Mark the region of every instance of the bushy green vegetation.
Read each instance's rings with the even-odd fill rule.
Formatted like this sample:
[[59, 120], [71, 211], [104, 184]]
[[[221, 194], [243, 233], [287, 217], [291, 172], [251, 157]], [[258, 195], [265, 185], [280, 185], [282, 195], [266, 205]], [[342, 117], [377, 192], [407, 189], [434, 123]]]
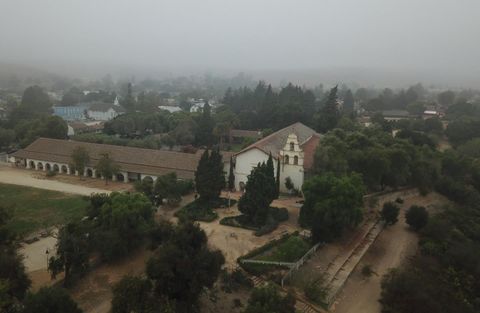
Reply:
[[311, 243], [299, 236], [290, 236], [286, 241], [282, 242], [276, 246], [270, 251], [267, 251], [263, 254], [256, 257], [256, 259], [268, 261], [285, 262], [295, 262], [301, 258], [311, 247]]
[[174, 227], [166, 223], [167, 229], [166, 235], [159, 244], [151, 258], [147, 261], [146, 278], [126, 277], [115, 286], [112, 302], [112, 313], [150, 312], [154, 309], [163, 313], [172, 312], [183, 313], [199, 311], [198, 299], [204, 288], [211, 288], [219, 276], [224, 259], [221, 251], [212, 251], [208, 249], [206, 233], [193, 223], [182, 223]]
[[386, 202], [383, 206], [382, 208], [381, 215], [382, 220], [384, 221], [386, 225], [391, 225], [395, 224], [398, 220], [398, 217], [400, 209], [395, 203], [391, 202]]
[[8, 222], [7, 227], [9, 230], [19, 236], [23, 236], [43, 228], [60, 225], [79, 220], [86, 214], [86, 209], [88, 206], [88, 200], [81, 196], [71, 195], [58, 192], [14, 185], [0, 184], [0, 202], [2, 206], [11, 210], [12, 214], [12, 219]]
[[407, 212], [407, 222], [415, 229], [420, 229], [420, 252], [405, 268], [394, 270], [383, 278], [381, 302], [383, 306], [383, 312], [394, 312], [403, 313], [412, 312], [425, 313], [434, 312], [447, 313], [462, 312], [471, 313], [480, 311], [480, 273], [477, 268], [480, 261], [480, 206], [480, 187], [477, 182], [477, 168], [479, 160], [475, 156], [460, 150], [448, 151], [441, 155], [440, 179], [435, 184], [436, 190], [443, 194], [455, 203], [429, 218], [425, 208], [414, 206]]
[[281, 295], [278, 289], [275, 285], [269, 284], [268, 285], [254, 289], [251, 294], [246, 308], [244, 313], [270, 313], [274, 312], [279, 313], [295, 313], [295, 305], [296, 301], [294, 296], [289, 293], [284, 296]]
[[223, 218], [220, 222], [220, 224], [230, 226], [236, 227], [243, 228], [255, 231], [255, 236], [261, 236], [272, 232], [277, 228], [279, 223], [288, 220], [289, 216], [288, 209], [284, 208], [269, 207], [267, 219], [265, 224], [261, 226], [257, 225], [244, 215], [232, 216]]
[[109, 195], [95, 195], [91, 197], [88, 219], [80, 222], [70, 223], [60, 229], [58, 238], [56, 255], [51, 257], [49, 261], [49, 269], [53, 276], [61, 272], [65, 272], [65, 284], [70, 284], [74, 278], [82, 275], [88, 269], [90, 254], [95, 252], [105, 261], [112, 261], [123, 257], [141, 246], [155, 228], [153, 217], [153, 207], [148, 198], [141, 194], [113, 193]]
[[178, 180], [176, 173], [172, 172], [158, 177], [155, 182], [147, 180], [139, 181], [134, 184], [135, 188], [138, 192], [142, 192], [156, 205], [163, 204], [165, 200], [167, 204], [173, 206], [177, 205], [181, 201], [181, 197], [191, 193], [194, 189], [194, 184], [192, 180]]
[[338, 177], [331, 173], [316, 176], [305, 182], [303, 189], [305, 197], [305, 201], [301, 209], [299, 220], [300, 225], [311, 228], [312, 232], [312, 239], [316, 242], [327, 242], [340, 237], [346, 228], [358, 225], [363, 220], [363, 197], [365, 189], [360, 176], [357, 174], [345, 175]]
[[393, 138], [390, 133], [384, 132], [381, 128], [372, 127], [357, 131], [347, 131], [336, 129], [322, 139], [322, 143], [316, 152], [314, 166], [316, 173], [332, 172], [338, 174], [354, 172], [361, 174], [364, 182], [369, 191], [375, 191], [382, 190], [387, 187], [395, 188], [407, 185], [418, 187], [423, 193], [433, 189], [434, 182], [439, 177], [440, 163], [440, 154], [427, 144], [416, 145], [408, 139]]
[[[178, 218], [182, 220], [201, 221], [210, 222], [216, 219], [218, 215], [215, 211], [215, 209], [228, 207], [229, 203], [229, 200], [225, 198], [220, 198], [216, 200], [208, 203], [206, 203], [197, 199], [183, 207], [178, 211], [175, 214]], [[230, 206], [235, 205], [237, 201], [230, 199]]]

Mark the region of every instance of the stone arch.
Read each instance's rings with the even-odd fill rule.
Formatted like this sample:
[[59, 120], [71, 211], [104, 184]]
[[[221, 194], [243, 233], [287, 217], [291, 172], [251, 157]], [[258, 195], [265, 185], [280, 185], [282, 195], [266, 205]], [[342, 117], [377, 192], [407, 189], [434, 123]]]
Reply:
[[60, 172], [63, 173], [67, 174], [68, 172], [68, 167], [66, 165], [62, 165], [60, 169]]
[[116, 175], [116, 179], [119, 181], [123, 181], [122, 182], [125, 180], [125, 176], [121, 173], [117, 173]]
[[294, 149], [295, 145], [294, 142], [290, 142], [290, 151], [294, 151]]
[[41, 162], [37, 162], [37, 169], [42, 170], [44, 169], [44, 164]]
[[34, 161], [30, 160], [29, 163], [29, 167], [33, 169], [37, 168], [36, 167], [36, 165]]
[[284, 157], [284, 162], [285, 164], [289, 164], [289, 157], [290, 156], [286, 155]]
[[86, 175], [89, 177], [93, 177], [93, 170], [91, 168], [87, 168], [89, 169], [86, 169]]
[[60, 168], [58, 164], [54, 164], [53, 167], [53, 171], [56, 172], [60, 172]]
[[150, 176], [144, 176], [143, 180], [141, 181], [146, 182], [153, 183], [154, 181], [152, 177]]
[[298, 165], [298, 160], [299, 160], [298, 156], [294, 156], [294, 165]]
[[51, 171], [52, 169], [52, 167], [50, 163], [46, 163], [45, 165], [45, 169], [48, 171]]

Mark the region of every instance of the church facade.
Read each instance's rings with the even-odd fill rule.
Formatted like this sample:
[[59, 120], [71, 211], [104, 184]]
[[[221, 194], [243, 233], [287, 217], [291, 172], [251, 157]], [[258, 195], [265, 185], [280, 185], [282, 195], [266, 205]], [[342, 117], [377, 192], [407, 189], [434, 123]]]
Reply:
[[[285, 183], [288, 177], [292, 182], [295, 189], [301, 189], [305, 180], [311, 172], [313, 164], [313, 157], [322, 135], [318, 134], [312, 129], [300, 123], [296, 123], [263, 138], [239, 152], [235, 156], [235, 186], [237, 190], [244, 190], [249, 175], [253, 168], [262, 162], [266, 162], [271, 154], [274, 160], [275, 176], [280, 173], [280, 188], [281, 192], [288, 192]], [[276, 170], [279, 165], [281, 170]]]

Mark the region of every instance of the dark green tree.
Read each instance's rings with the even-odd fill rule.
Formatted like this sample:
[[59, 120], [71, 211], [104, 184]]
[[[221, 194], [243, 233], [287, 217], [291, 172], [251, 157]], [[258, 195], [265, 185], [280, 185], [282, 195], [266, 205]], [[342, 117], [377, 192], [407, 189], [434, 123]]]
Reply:
[[154, 210], [150, 201], [145, 195], [138, 193], [129, 194], [127, 193], [112, 193], [109, 200], [104, 203], [101, 208], [100, 213], [94, 221], [94, 228], [89, 236], [94, 249], [99, 252], [103, 260], [110, 261], [118, 259], [127, 255], [139, 247], [154, 227], [154, 223], [153, 216]]
[[211, 115], [211, 108], [207, 101], [203, 108], [202, 114], [198, 118], [198, 123], [197, 121], [198, 126], [197, 131], [195, 135], [195, 141], [198, 146], [202, 146], [211, 147], [214, 143], [215, 138], [213, 133], [215, 126], [215, 122]]
[[50, 113], [52, 104], [47, 93], [39, 86], [32, 86], [27, 88], [26, 88], [23, 94], [21, 102], [21, 106], [36, 113]]
[[207, 238], [205, 232], [200, 229], [198, 225], [191, 223], [185, 223], [178, 226], [170, 240], [161, 245], [156, 251], [154, 255], [147, 263], [147, 267], [146, 271], [148, 278], [153, 281], [154, 291], [157, 296], [176, 301], [176, 306], [177, 312], [193, 312], [197, 311], [197, 301], [203, 289], [212, 287], [220, 273], [221, 267], [224, 262], [224, 257], [220, 251], [209, 251], [207, 244]]
[[123, 102], [123, 105], [126, 111], [129, 113], [135, 112], [135, 99], [133, 95], [132, 89], [132, 85], [133, 84], [129, 83], [127, 85], [127, 93], [125, 98]]
[[228, 190], [233, 191], [235, 188], [235, 181], [234, 168], [233, 157], [230, 157], [229, 175], [228, 178]]
[[105, 185], [109, 184], [108, 183], [109, 178], [110, 179], [119, 172], [120, 168], [118, 164], [110, 157], [109, 153], [103, 153], [97, 163], [96, 167], [95, 167], [99, 174], [103, 177], [105, 181]]
[[356, 226], [363, 219], [363, 196], [365, 189], [360, 176], [356, 174], [338, 177], [330, 173], [319, 176], [316, 176], [305, 182], [303, 189], [305, 200], [304, 204], [301, 209], [299, 221], [302, 226], [311, 227], [313, 240], [317, 242], [320, 241], [330, 241], [341, 236], [345, 228]]
[[155, 197], [157, 198], [159, 203], [162, 203], [162, 199], [166, 199], [168, 204], [173, 205], [177, 204], [180, 202], [182, 194], [181, 188], [179, 183], [175, 172], [173, 172], [168, 174], [164, 175], [158, 177], [155, 183], [154, 190]]
[[446, 90], [448, 91], [441, 92], [437, 97], [439, 103], [444, 106], [447, 106], [452, 105], [455, 99], [455, 93], [452, 91]]
[[324, 133], [336, 127], [338, 122], [340, 118], [340, 114], [338, 109], [337, 96], [337, 92], [338, 86], [334, 86], [330, 91], [328, 96], [325, 100], [323, 107], [319, 110], [319, 116], [317, 120], [317, 131]]
[[175, 308], [174, 301], [170, 301], [164, 297], [159, 299], [153, 292], [153, 286], [150, 280], [138, 277], [126, 276], [112, 288], [113, 293], [111, 313], [174, 313], [176, 312]]
[[71, 165], [75, 171], [78, 171], [79, 175], [83, 175], [86, 166], [89, 164], [90, 160], [89, 152], [88, 151], [85, 147], [81, 146], [78, 146], [73, 149], [71, 156]]
[[61, 105], [66, 106], [73, 106], [81, 102], [82, 102], [83, 98], [84, 98], [84, 94], [79, 88], [74, 86], [75, 87], [70, 88], [63, 96], [61, 101]]
[[278, 288], [270, 284], [262, 287], [255, 288], [252, 292], [248, 301], [248, 305], [244, 312], [245, 313], [296, 313], [295, 305], [296, 301], [294, 296], [289, 293], [285, 296], [282, 296], [279, 291]]
[[278, 156], [277, 159], [276, 177], [275, 188], [275, 198], [278, 199], [280, 195], [280, 156]]
[[22, 300], [30, 286], [31, 282], [26, 273], [24, 264], [23, 263], [23, 257], [17, 253], [17, 248], [14, 244], [15, 235], [10, 232], [7, 227], [7, 224], [11, 217], [10, 211], [5, 208], [0, 206], [0, 312], [9, 312], [17, 302]]
[[53, 279], [61, 272], [65, 273], [64, 285], [69, 285], [72, 281], [73, 277], [84, 274], [89, 265], [89, 257], [90, 247], [88, 239], [87, 231], [83, 225], [76, 223], [69, 223], [60, 230], [58, 236], [58, 240], [56, 246], [56, 255], [49, 258], [48, 269], [51, 273]]
[[272, 185], [272, 180], [268, 173], [267, 165], [264, 163], [259, 163], [258, 166], [253, 169], [248, 177], [245, 192], [240, 199], [238, 205], [239, 210], [246, 216], [248, 220], [256, 225], [261, 226], [266, 223], [269, 211], [269, 206], [273, 199], [272, 196], [275, 191], [275, 181]]
[[272, 154], [270, 153], [266, 163], [265, 171], [267, 176], [269, 179], [269, 187], [266, 189], [271, 192], [269, 195], [272, 200], [272, 201], [277, 198], [276, 182], [275, 177], [275, 170], [273, 162]]
[[414, 230], [419, 230], [427, 225], [428, 221], [429, 215], [425, 207], [414, 205], [412, 205], [408, 210], [405, 215], [406, 220], [407, 224], [411, 226]]
[[222, 157], [219, 151], [215, 148], [211, 153], [207, 150], [203, 153], [199, 161], [195, 175], [195, 181], [196, 189], [200, 196], [200, 201], [207, 203], [211, 203], [219, 198], [221, 191], [225, 186], [225, 176], [223, 170], [223, 164]]
[[343, 101], [343, 112], [348, 115], [352, 114], [354, 111], [354, 106], [355, 100], [352, 92], [349, 88], [345, 94]]
[[400, 209], [395, 203], [391, 202], [385, 202], [382, 208], [381, 215], [382, 220], [384, 220], [386, 225], [391, 225], [395, 224], [398, 220], [398, 217]]
[[43, 287], [36, 293], [32, 293], [27, 296], [24, 303], [24, 308], [23, 313], [81, 313], [83, 312], [64, 289], [56, 287]]

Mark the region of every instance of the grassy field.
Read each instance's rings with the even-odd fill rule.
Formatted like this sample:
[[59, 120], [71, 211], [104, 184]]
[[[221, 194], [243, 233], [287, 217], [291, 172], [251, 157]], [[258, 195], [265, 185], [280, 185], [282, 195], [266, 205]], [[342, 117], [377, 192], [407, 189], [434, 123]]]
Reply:
[[23, 236], [43, 228], [55, 225], [63, 224], [69, 221], [77, 220], [81, 218], [85, 215], [85, 210], [88, 205], [88, 200], [81, 196], [71, 195], [58, 192], [14, 185], [0, 184], [0, 205], [12, 211], [12, 217], [7, 227], [20, 236]]

